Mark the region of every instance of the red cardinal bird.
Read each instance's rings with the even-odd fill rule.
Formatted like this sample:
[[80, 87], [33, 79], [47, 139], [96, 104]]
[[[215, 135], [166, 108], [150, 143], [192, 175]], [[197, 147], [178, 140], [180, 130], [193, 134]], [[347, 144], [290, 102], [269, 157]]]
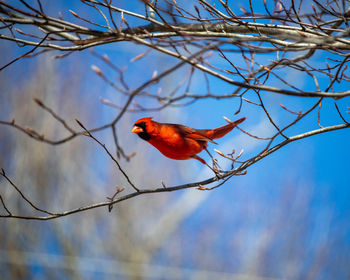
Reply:
[[160, 123], [153, 121], [151, 117], [145, 117], [147, 118], [142, 118], [136, 121], [132, 129], [132, 133], [136, 133], [139, 137], [148, 142], [160, 151], [164, 155], [169, 158], [177, 160], [185, 160], [193, 158], [198, 160], [212, 169], [202, 158], [197, 155], [199, 153], [204, 149], [210, 154], [207, 149], [208, 142], [216, 143], [212, 140], [214, 139], [221, 138], [229, 132], [236, 126], [244, 121], [244, 117], [228, 124], [214, 129], [194, 129], [180, 124]]

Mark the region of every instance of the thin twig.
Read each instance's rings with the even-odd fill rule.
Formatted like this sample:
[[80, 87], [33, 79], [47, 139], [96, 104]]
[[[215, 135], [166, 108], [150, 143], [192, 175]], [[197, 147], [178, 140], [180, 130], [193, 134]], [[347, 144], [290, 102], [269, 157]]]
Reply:
[[50, 215], [56, 215], [56, 214], [40, 208], [34, 204], [31, 200], [27, 198], [21, 190], [17, 187], [15, 183], [12, 182], [10, 178], [6, 175], [4, 170], [5, 169], [1, 168], [0, 176], [1, 174], [10, 184], [20, 195], [31, 207], [40, 212]]
[[86, 129], [82, 123], [78, 120], [76, 118], [76, 122], [82, 127], [89, 137], [96, 141], [105, 151], [109, 156], [115, 163], [120, 171], [123, 175], [134, 190], [138, 192], [140, 191], [131, 181], [129, 177], [126, 173], [122, 168], [118, 161], [115, 158], [109, 151], [106, 147], [105, 144], [102, 143], [90, 133], [90, 131]]

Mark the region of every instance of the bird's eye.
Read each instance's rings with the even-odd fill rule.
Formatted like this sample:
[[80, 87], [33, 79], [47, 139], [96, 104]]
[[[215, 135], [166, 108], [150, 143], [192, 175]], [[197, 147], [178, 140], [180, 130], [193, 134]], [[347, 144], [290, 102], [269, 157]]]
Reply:
[[144, 122], [139, 122], [141, 123], [136, 123], [134, 126], [138, 127], [142, 129], [142, 132], [138, 132], [137, 135], [144, 140], [148, 141], [149, 140], [151, 139], [151, 135], [147, 132], [146, 127], [146, 123]]

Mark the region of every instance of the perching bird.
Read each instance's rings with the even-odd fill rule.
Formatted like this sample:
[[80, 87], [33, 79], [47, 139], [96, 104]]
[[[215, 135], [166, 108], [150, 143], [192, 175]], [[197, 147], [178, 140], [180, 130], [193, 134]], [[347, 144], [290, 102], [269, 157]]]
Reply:
[[216, 143], [212, 140], [214, 139], [221, 138], [229, 132], [236, 126], [244, 121], [244, 117], [228, 124], [214, 129], [194, 129], [180, 124], [160, 123], [152, 120], [152, 117], [145, 117], [147, 118], [142, 118], [136, 121], [132, 129], [132, 133], [136, 133], [139, 137], [148, 142], [160, 151], [164, 155], [169, 158], [177, 160], [197, 159], [202, 163], [206, 165], [213, 170], [202, 158], [197, 155], [199, 153], [204, 149], [210, 154], [207, 149], [208, 142]]

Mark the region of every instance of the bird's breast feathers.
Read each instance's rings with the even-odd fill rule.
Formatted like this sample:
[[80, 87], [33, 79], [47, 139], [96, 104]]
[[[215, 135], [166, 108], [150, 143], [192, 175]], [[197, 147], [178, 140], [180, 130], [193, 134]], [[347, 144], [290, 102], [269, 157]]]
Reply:
[[193, 139], [186, 137], [178, 127], [174, 126], [169, 126], [165, 125], [161, 127], [160, 132], [156, 135], [152, 136], [152, 138], [148, 142], [158, 149], [161, 153], [170, 158], [175, 159], [187, 159], [203, 150], [203, 149], [206, 144], [206, 142], [201, 143]]

